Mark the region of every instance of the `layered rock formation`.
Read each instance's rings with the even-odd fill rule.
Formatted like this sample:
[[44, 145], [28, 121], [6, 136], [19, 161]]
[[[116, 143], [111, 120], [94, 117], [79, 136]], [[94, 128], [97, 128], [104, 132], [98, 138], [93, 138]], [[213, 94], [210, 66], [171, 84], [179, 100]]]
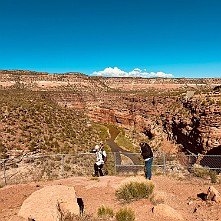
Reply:
[[210, 153], [219, 154], [221, 147], [221, 98], [219, 90], [221, 83], [221, 78], [209, 79], [172, 79], [156, 78], [152, 79], [134, 78], [114, 78], [92, 77], [78, 73], [52, 74], [23, 71], [0, 71], [0, 87], [3, 89], [23, 89], [37, 91], [46, 91], [48, 96], [59, 104], [66, 107], [80, 109], [86, 113], [89, 117], [95, 121], [113, 123], [130, 130], [137, 130], [144, 133], [150, 139], [164, 133], [166, 138], [181, 145], [184, 150], [195, 153]]

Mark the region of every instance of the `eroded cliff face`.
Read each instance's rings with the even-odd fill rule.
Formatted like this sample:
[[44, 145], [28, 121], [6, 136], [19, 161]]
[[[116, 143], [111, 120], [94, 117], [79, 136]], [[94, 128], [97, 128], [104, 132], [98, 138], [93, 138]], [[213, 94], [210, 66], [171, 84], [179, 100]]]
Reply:
[[221, 97], [219, 91], [213, 91], [213, 88], [221, 86], [221, 79], [153, 79], [131, 78], [113, 78], [91, 77], [77, 73], [70, 73], [61, 75], [42, 73], [17, 71], [0, 71], [0, 87], [3, 89], [22, 89], [38, 91], [48, 91], [48, 96], [59, 104], [68, 108], [81, 109], [90, 118], [95, 121], [116, 124], [129, 130], [136, 130], [143, 133], [150, 139], [160, 137], [160, 139], [166, 139], [180, 144], [181, 149], [195, 153], [212, 153], [217, 154], [221, 152]]
[[168, 139], [173, 139], [178, 143], [182, 144], [185, 149], [191, 152], [197, 153], [210, 154], [221, 154], [221, 104], [220, 106], [221, 96], [218, 94], [205, 94], [203, 95], [197, 95], [188, 100], [182, 100], [183, 111], [173, 115], [168, 116], [163, 119], [163, 125], [165, 130], [168, 135]]

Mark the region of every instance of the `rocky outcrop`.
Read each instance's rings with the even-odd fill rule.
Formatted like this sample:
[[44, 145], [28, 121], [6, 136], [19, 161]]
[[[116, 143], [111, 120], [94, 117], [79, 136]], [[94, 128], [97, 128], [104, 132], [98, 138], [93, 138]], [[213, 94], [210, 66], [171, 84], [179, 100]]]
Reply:
[[164, 118], [163, 121], [164, 128], [168, 135], [169, 139], [173, 139], [177, 142], [183, 145], [184, 148], [189, 151], [195, 153], [208, 153], [219, 154], [221, 149], [221, 128], [220, 124], [221, 120], [221, 107], [219, 103], [219, 99], [216, 95], [210, 94], [210, 96], [206, 95], [196, 96], [188, 100], [182, 100], [181, 104], [182, 110], [178, 113], [167, 115], [167, 118]]
[[71, 187], [59, 185], [55, 185], [53, 186], [48, 186], [41, 189], [31, 194], [23, 203], [18, 215], [28, 220], [28, 218], [33, 219], [39, 221], [49, 221], [60, 220], [60, 215], [69, 213], [79, 215], [79, 207], [77, 203], [77, 200], [74, 187]]
[[221, 202], [221, 199], [220, 194], [218, 190], [212, 186], [211, 185], [208, 189], [207, 194], [207, 200], [211, 200], [217, 202]]

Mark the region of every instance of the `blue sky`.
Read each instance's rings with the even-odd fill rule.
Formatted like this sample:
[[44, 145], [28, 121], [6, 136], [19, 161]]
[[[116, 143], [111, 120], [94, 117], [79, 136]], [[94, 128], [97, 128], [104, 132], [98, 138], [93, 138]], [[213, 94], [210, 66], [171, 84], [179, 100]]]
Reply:
[[157, 76], [168, 77], [189, 77], [193, 78], [206, 77], [221, 77], [221, 0], [215, 0], [88, 0], [0, 0], [0, 69], [20, 69], [38, 71], [45, 71], [51, 73], [80, 72], [89, 75], [118, 76], [132, 76], [153, 77]]

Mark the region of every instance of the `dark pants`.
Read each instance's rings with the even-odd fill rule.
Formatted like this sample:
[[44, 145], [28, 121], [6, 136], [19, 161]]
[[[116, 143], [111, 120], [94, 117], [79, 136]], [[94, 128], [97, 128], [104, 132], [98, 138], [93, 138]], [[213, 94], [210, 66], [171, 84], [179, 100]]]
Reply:
[[145, 173], [146, 179], [149, 179], [150, 180], [152, 176], [151, 167], [152, 167], [153, 159], [154, 158], [151, 158], [147, 161], [145, 161], [145, 171], [146, 169]]
[[104, 164], [102, 164], [98, 166], [95, 162], [94, 167], [94, 174], [95, 176], [99, 176], [100, 173], [100, 176], [104, 176], [102, 171], [103, 165]]

